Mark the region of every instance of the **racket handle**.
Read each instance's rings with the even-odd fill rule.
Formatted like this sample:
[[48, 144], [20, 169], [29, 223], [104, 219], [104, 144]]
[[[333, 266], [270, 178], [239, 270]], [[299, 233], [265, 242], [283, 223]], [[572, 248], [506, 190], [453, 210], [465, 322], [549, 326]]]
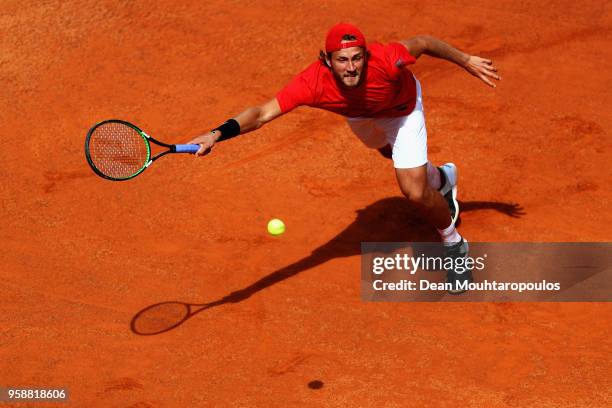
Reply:
[[174, 145], [174, 147], [173, 151], [177, 153], [195, 153], [199, 150], [200, 146], [199, 144], [176, 144], [178, 145]]

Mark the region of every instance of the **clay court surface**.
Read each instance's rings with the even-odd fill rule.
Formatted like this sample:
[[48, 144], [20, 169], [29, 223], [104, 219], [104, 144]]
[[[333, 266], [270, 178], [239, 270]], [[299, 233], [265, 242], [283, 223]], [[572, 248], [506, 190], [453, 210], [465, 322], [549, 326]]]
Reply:
[[[602, 407], [610, 405], [610, 306], [602, 303], [365, 303], [360, 300], [360, 241], [436, 241], [436, 231], [418, 219], [400, 196], [390, 162], [362, 146], [339, 116], [303, 107], [255, 132], [216, 146], [212, 155], [197, 160], [188, 156], [164, 158], [131, 182], [113, 183], [95, 176], [86, 163], [82, 149], [87, 128], [104, 119], [119, 118], [131, 121], [161, 140], [183, 143], [253, 104], [264, 102], [317, 56], [328, 27], [341, 20], [359, 24], [368, 39], [389, 42], [428, 32], [473, 54], [493, 58], [503, 78], [494, 91], [453, 65], [424, 56], [412, 68], [423, 85], [431, 161], [438, 164], [454, 160], [460, 170], [461, 233], [473, 241], [610, 241], [611, 75], [610, 71], [612, 8], [603, 1], [476, 1], [376, 2], [213, 1], [200, 2], [3, 1], [0, 5], [0, 126], [3, 144], [0, 163], [2, 219], [1, 240], [0, 386], [69, 387], [71, 406], [88, 407], [521, 407]], [[156, 335], [138, 335], [149, 324], [162, 326], [173, 319], [163, 311], [130, 327], [140, 310], [161, 302], [216, 303], [175, 328]], [[284, 220], [288, 231], [280, 237], [268, 236], [264, 225], [274, 216]]]

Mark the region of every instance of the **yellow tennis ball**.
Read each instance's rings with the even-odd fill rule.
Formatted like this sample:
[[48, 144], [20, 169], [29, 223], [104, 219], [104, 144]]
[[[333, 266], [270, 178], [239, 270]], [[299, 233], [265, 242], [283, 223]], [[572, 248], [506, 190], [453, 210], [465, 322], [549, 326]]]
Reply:
[[275, 236], [283, 234], [285, 231], [285, 225], [283, 221], [279, 219], [273, 219], [268, 222], [267, 229], [270, 234]]

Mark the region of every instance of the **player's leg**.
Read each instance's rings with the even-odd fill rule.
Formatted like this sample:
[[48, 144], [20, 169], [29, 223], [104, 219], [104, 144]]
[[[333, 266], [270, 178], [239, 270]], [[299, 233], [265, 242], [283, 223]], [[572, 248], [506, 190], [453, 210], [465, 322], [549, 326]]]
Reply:
[[[431, 162], [427, 161], [427, 177], [429, 185], [443, 196], [450, 210], [452, 222], [457, 226], [459, 223], [459, 205], [457, 199], [457, 169], [455, 163], [447, 163], [439, 167], [434, 166]], [[392, 146], [388, 144], [385, 146], [378, 149], [382, 156], [389, 159], [392, 159]]]
[[[445, 257], [450, 257], [455, 259], [467, 257], [469, 249], [468, 243], [458, 232], [447, 202], [439, 190], [432, 187], [429, 180], [428, 173], [429, 162], [418, 167], [410, 168], [395, 168], [396, 175], [400, 189], [420, 215], [430, 223], [435, 226], [445, 247]], [[459, 272], [450, 267], [447, 271], [446, 281], [452, 286], [448, 291], [452, 294], [458, 294], [466, 291], [458, 284], [472, 282], [471, 270], [463, 270]]]
[[[448, 205], [438, 190], [431, 187], [428, 178], [428, 164], [427, 163], [418, 167], [410, 168], [395, 168], [396, 175], [400, 189], [404, 195], [426, 220], [433, 225], [440, 231], [444, 231], [452, 225], [451, 218], [451, 214]], [[453, 227], [452, 234], [440, 236], [444, 243], [452, 243], [459, 242], [461, 238]]]
[[[429, 163], [427, 157], [427, 136], [420, 89], [420, 85], [417, 80], [417, 102], [415, 108], [411, 114], [400, 118], [380, 119], [378, 124], [385, 129], [388, 139], [393, 151], [393, 160], [399, 185], [402, 192], [425, 219], [436, 227], [445, 246], [446, 255], [453, 257], [466, 257], [468, 250], [468, 245], [455, 228], [458, 211], [456, 204], [456, 166], [448, 164], [438, 169]], [[471, 270], [462, 274], [450, 269], [447, 274], [447, 281], [455, 286], [460, 281], [471, 280]], [[462, 290], [451, 290], [451, 293], [460, 293]], [[445, 197], [450, 196], [450, 203]]]
[[[448, 246], [463, 241], [456, 229], [453, 218], [448, 204], [438, 189], [449, 184], [446, 176], [436, 171], [438, 170], [427, 161], [427, 135], [422, 113], [414, 112], [407, 117], [393, 120], [396, 124], [387, 121], [388, 125], [401, 126], [388, 132], [393, 145], [393, 160], [399, 186], [402, 192], [419, 211], [423, 217], [436, 227], [440, 234], [442, 241]], [[441, 180], [445, 178], [443, 185]]]
[[[393, 157], [397, 177], [401, 190], [425, 218], [439, 230], [446, 231], [452, 218], [448, 205], [438, 190], [442, 187], [442, 180], [447, 178], [437, 168], [427, 161], [427, 137], [423, 113], [421, 107], [417, 106], [412, 114], [406, 118], [375, 119], [369, 118], [348, 118], [347, 123], [355, 135], [368, 147], [378, 149], [383, 155]], [[453, 243], [457, 238], [456, 232], [453, 228], [450, 233], [442, 234], [443, 242]]]

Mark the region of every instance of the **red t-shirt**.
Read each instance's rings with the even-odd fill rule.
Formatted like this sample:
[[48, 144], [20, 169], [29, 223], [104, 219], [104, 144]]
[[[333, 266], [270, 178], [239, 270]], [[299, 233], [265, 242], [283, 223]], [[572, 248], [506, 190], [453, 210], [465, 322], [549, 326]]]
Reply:
[[365, 71], [365, 77], [360, 85], [354, 88], [347, 88], [338, 83], [330, 69], [320, 61], [316, 61], [299, 74], [280, 91], [276, 96], [282, 112], [286, 113], [301, 105], [305, 105], [331, 111], [347, 117], [394, 117], [407, 115], [414, 109], [416, 98], [416, 83], [413, 75], [405, 66], [416, 62], [415, 58], [409, 53], [405, 46], [399, 43], [392, 43], [385, 45], [378, 43], [374, 43], [368, 46], [370, 54]]

